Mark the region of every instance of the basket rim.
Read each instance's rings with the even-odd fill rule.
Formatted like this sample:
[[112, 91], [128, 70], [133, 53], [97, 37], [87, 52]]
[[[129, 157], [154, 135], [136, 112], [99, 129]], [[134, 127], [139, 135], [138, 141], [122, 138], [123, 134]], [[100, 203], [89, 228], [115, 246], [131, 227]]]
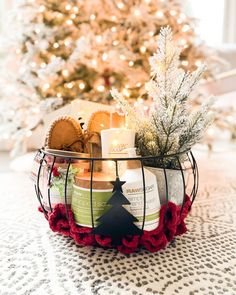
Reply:
[[[77, 160], [81, 160], [85, 161], [86, 160], [91, 162], [92, 161], [115, 161], [113, 162], [122, 161], [137, 160], [141, 162], [150, 159], [162, 160], [170, 158], [179, 158], [180, 155], [191, 153], [191, 149], [186, 150], [178, 153], [165, 155], [151, 156], [147, 156], [127, 157], [104, 157], [106, 158], [100, 157], [91, 157], [75, 156], [63, 154], [60, 155], [59, 153], [51, 152], [46, 149], [44, 147], [38, 150], [39, 154], [40, 153], [58, 158], [64, 158], [72, 160], [74, 159]], [[68, 151], [69, 153], [73, 153], [74, 152]], [[83, 154], [81, 153], [76, 153], [79, 154]]]

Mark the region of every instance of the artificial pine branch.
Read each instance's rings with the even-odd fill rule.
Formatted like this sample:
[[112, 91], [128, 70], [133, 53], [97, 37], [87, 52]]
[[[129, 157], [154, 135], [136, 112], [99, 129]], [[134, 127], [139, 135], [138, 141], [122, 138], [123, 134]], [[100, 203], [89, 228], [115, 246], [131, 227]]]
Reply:
[[[187, 110], [187, 103], [191, 92], [197, 84], [206, 68], [201, 66], [191, 73], [183, 71], [179, 66], [180, 49], [175, 45], [172, 39], [172, 33], [169, 27], [161, 28], [160, 35], [159, 47], [156, 54], [150, 58], [152, 76], [150, 80], [146, 85], [147, 94], [153, 98], [153, 104], [151, 113], [148, 118], [139, 118], [138, 116], [123, 97], [117, 90], [112, 90], [111, 94], [119, 104], [136, 127], [137, 137], [137, 145], [142, 156], [163, 156], [181, 153], [188, 150], [202, 138], [206, 129], [212, 121], [212, 114], [209, 112], [212, 102], [210, 101], [206, 103], [194, 114], [190, 114]], [[163, 162], [147, 163], [154, 166], [158, 165], [160, 166], [164, 165], [169, 168], [179, 168], [179, 163], [174, 157], [165, 159]], [[180, 156], [180, 160], [184, 162], [184, 157]]]

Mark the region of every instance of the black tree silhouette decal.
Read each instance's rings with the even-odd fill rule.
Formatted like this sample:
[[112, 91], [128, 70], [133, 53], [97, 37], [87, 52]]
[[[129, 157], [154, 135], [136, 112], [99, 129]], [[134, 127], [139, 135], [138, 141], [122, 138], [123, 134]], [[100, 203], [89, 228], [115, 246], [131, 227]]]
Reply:
[[128, 200], [123, 194], [122, 186], [126, 181], [120, 181], [119, 177], [117, 177], [116, 180], [111, 182], [113, 185], [113, 192], [111, 197], [106, 204], [110, 204], [112, 207], [103, 215], [96, 220], [101, 223], [97, 227], [93, 229], [93, 233], [112, 237], [112, 245], [122, 245], [122, 238], [126, 235], [142, 235], [142, 230], [137, 227], [133, 222], [139, 221], [121, 205], [127, 205], [131, 203]]

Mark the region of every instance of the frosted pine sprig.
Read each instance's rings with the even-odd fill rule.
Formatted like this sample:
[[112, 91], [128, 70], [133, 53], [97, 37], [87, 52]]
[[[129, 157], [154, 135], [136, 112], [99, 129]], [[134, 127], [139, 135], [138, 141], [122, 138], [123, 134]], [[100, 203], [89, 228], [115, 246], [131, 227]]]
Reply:
[[[185, 71], [179, 67], [179, 62], [180, 50], [175, 44], [172, 39], [172, 33], [170, 27], [161, 28], [160, 38], [157, 53], [150, 57], [151, 75], [151, 79], [146, 85], [146, 90], [148, 94], [153, 100], [153, 107], [148, 120], [143, 118], [139, 118], [133, 109], [124, 98], [123, 95], [116, 90], [111, 91], [112, 96], [118, 103], [136, 127], [137, 135], [137, 144], [141, 155], [146, 156], [151, 155], [155, 156], [179, 153], [190, 149], [193, 145], [201, 140], [207, 128], [213, 120], [213, 114], [209, 112], [213, 101], [211, 99], [204, 104], [194, 113], [190, 114], [187, 108], [187, 104], [190, 94], [201, 78], [206, 68], [204, 64], [191, 73]], [[170, 159], [166, 164], [170, 167], [175, 167], [177, 164], [174, 159]]]

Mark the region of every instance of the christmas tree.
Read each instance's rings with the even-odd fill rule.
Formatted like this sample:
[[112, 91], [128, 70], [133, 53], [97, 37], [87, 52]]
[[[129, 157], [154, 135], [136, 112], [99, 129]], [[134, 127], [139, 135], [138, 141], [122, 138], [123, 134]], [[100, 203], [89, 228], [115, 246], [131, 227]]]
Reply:
[[192, 22], [182, 10], [181, 4], [175, 0], [142, 0], [138, 1], [122, 0], [88, 0], [84, 1], [76, 0], [23, 0], [17, 9], [12, 22], [6, 25], [7, 31], [8, 58], [6, 62], [14, 61], [13, 71], [8, 76], [4, 71], [4, 76], [8, 80], [3, 82], [4, 96], [3, 103], [0, 107], [4, 128], [18, 139], [30, 136], [32, 132], [42, 120], [44, 114], [72, 101], [77, 98], [107, 103], [111, 100], [110, 90], [113, 86], [123, 93], [127, 98], [140, 97], [145, 97], [144, 85], [149, 78], [150, 69], [148, 59], [156, 49], [158, 39], [161, 26], [169, 25], [173, 29], [174, 38], [182, 49], [181, 58], [181, 65], [186, 69], [192, 70], [206, 59], [204, 52], [195, 35]]
[[94, 227], [93, 233], [112, 237], [112, 243], [115, 245], [120, 245], [122, 242], [122, 238], [126, 235], [139, 235], [143, 232], [133, 223], [139, 221], [121, 205], [129, 205], [130, 203], [127, 198], [123, 195], [122, 186], [126, 181], [120, 181], [117, 176], [116, 181], [110, 183], [114, 185], [112, 197], [106, 203], [112, 206], [106, 213], [96, 220], [101, 223], [95, 228]]

